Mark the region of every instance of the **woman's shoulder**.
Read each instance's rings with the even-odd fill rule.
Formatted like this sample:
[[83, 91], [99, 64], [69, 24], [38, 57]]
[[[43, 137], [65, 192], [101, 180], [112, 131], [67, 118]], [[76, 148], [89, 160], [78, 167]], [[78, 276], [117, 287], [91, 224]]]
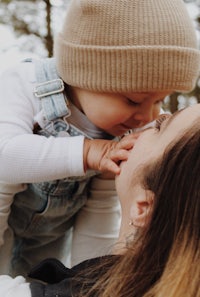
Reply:
[[61, 262], [56, 259], [47, 259], [43, 261], [33, 268], [28, 276], [35, 280], [30, 284], [31, 292], [33, 297], [42, 297], [46, 296], [53, 297], [55, 293], [61, 297], [76, 296], [83, 288], [87, 293], [88, 288], [95, 284], [99, 277], [105, 273], [117, 259], [120, 256], [105, 256], [89, 259], [82, 262], [71, 268], [71, 269], [64, 266]]

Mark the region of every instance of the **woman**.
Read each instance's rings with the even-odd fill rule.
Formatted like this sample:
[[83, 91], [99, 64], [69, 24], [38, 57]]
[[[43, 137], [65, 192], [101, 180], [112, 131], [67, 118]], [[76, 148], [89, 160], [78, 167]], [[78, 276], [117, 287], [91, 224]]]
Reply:
[[[199, 239], [200, 233], [200, 154], [200, 104], [198, 104], [178, 112], [172, 116], [163, 115], [157, 120], [155, 128], [148, 129], [139, 136], [127, 162], [121, 162], [121, 174], [116, 177], [116, 187], [121, 202], [122, 214], [121, 227], [118, 242], [113, 250], [113, 255], [103, 257], [86, 261], [69, 270], [56, 260], [47, 260], [31, 271], [30, 276], [49, 283], [45, 285], [38, 282], [28, 284], [21, 278], [12, 279], [7, 276], [0, 277], [0, 295], [6, 297], [16, 296], [25, 297], [55, 296], [64, 297], [72, 296], [131, 297], [200, 297], [199, 283], [200, 275]], [[17, 281], [21, 283], [16, 285]]]

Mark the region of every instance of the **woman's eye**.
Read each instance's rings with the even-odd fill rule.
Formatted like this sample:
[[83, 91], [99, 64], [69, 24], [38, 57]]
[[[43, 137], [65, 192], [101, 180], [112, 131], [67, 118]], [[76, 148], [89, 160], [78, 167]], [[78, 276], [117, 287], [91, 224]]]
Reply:
[[155, 125], [155, 129], [159, 131], [160, 131], [162, 123], [167, 119], [168, 119], [170, 115], [168, 114], [163, 114], [161, 115], [160, 115], [158, 119], [156, 119]]

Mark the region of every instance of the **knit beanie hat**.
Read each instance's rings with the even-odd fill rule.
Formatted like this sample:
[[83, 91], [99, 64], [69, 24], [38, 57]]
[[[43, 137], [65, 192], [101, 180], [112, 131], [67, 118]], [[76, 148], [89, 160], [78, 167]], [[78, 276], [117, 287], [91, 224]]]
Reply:
[[71, 0], [64, 23], [63, 28], [55, 40], [54, 49], [58, 73], [67, 84], [94, 91], [107, 92], [141, 92], [171, 90], [184, 92], [193, 89], [199, 73], [200, 63], [200, 52], [197, 46], [196, 32], [183, 0]]

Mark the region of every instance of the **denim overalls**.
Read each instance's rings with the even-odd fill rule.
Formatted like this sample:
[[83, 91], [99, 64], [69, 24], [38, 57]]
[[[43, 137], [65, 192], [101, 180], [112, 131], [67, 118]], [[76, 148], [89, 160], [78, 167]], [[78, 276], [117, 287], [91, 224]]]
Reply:
[[[91, 177], [97, 173], [93, 171], [79, 177], [71, 177], [63, 179], [32, 184], [28, 184], [25, 191], [15, 195], [14, 201], [9, 219], [9, 224], [14, 232], [15, 238], [13, 255], [11, 273], [14, 275], [23, 274], [23, 271], [29, 271], [30, 267], [47, 257], [61, 258], [62, 253], [66, 253], [66, 243], [64, 239], [67, 230], [69, 230], [73, 224], [74, 216], [85, 203], [87, 198], [87, 185]], [[35, 95], [40, 98], [44, 117], [42, 127], [37, 133], [38, 134], [48, 137], [52, 135], [56, 137], [66, 137], [80, 135], [86, 135], [74, 126], [67, 122], [67, 118], [70, 114], [64, 92], [64, 86], [63, 82], [59, 77], [56, 71], [54, 58], [49, 59], [32, 61], [36, 64], [36, 76], [39, 84], [36, 86]]]

